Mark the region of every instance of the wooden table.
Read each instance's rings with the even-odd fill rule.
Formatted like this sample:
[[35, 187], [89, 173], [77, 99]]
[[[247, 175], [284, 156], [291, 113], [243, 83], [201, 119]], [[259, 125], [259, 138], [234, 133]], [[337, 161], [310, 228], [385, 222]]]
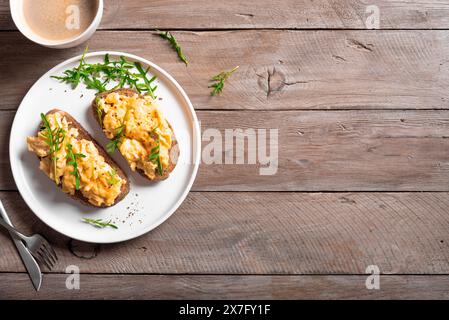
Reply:
[[[48, 69], [65, 59], [81, 53], [85, 45], [67, 50], [51, 50], [33, 44], [16, 31], [9, 15], [9, 0], [0, 0], [0, 144], [0, 196], [17, 227], [25, 232], [39, 232], [52, 240], [60, 259], [54, 271], [45, 273], [42, 289], [36, 294], [8, 234], [0, 230], [0, 298], [287, 298], [447, 298], [449, 294], [449, 62], [449, 5], [447, 1], [254, 0], [128, 1], [106, 0], [104, 18], [100, 28], [88, 43], [90, 50], [126, 51], [154, 61], [173, 75], [185, 89], [193, 102], [203, 129], [279, 128], [279, 169], [274, 176], [259, 175], [259, 165], [202, 165], [191, 193], [178, 211], [165, 223], [150, 233], [132, 241], [111, 245], [89, 245], [70, 240], [45, 226], [27, 207], [18, 193], [10, 171], [8, 148], [9, 131], [17, 107], [29, 87]], [[237, 65], [241, 67], [229, 81], [222, 96], [209, 96], [208, 80], [212, 75]], [[173, 31], [191, 62], [187, 68], [178, 59], [168, 44], [154, 34], [155, 28]], [[80, 266], [81, 290], [66, 290], [66, 267], [70, 265]], [[366, 267], [377, 264], [381, 272], [380, 290], [366, 290]], [[367, 6], [373, 2], [380, 9], [380, 30], [366, 30]]]

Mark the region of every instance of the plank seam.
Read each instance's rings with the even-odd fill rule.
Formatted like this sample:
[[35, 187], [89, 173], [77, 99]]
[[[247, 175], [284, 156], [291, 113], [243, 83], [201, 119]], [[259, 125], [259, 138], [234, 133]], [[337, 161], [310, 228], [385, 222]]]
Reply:
[[[82, 272], [79, 274], [86, 275], [111, 276], [239, 276], [243, 277], [248, 276], [258, 276], [262, 277], [267, 276], [280, 276], [284, 277], [293, 276], [310, 276], [314, 277], [335, 276], [341, 277], [350, 276], [362, 276], [366, 277], [371, 274], [363, 273], [357, 274], [351, 273], [345, 274], [347, 273], [315, 273], [309, 274], [305, 273], [289, 274], [284, 273], [282, 274], [272, 274], [268, 273], [260, 274], [255, 274], [247, 273], [249, 274], [238, 273], [240, 274], [232, 273], [110, 273], [100, 272], [96, 273], [92, 272]], [[423, 273], [414, 273], [386, 274], [380, 273], [380, 276], [384, 277], [403, 276], [425, 277], [432, 276], [449, 276], [449, 273], [433, 273], [429, 274]], [[19, 274], [28, 275], [28, 272], [10, 271], [0, 271], [0, 275], [5, 274]], [[43, 272], [42, 275], [69, 275], [68, 273], [60, 272]]]
[[[208, 28], [128, 28], [118, 29], [110, 28], [98, 29], [97, 32], [156, 32], [156, 30], [163, 31], [173, 31], [200, 32], [215, 32], [238, 31], [307, 31], [365, 31], [369, 32], [386, 31], [449, 31], [449, 28], [383, 28], [377, 29], [355, 28], [272, 28], [263, 27], [259, 28], [216, 28], [212, 29]], [[5, 33], [20, 32], [16, 29], [0, 29], [0, 33], [4, 32]]]

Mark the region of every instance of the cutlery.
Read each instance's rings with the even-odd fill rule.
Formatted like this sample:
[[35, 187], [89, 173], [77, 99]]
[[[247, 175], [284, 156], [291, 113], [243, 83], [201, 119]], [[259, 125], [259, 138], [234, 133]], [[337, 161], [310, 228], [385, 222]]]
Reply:
[[[2, 219], [0, 219], [0, 225], [4, 226], [11, 233], [15, 236], [21, 239], [24, 243], [29, 252], [40, 262], [44, 264], [51, 270], [56, 262], [57, 258], [56, 253], [45, 238], [38, 234], [33, 235], [29, 237], [25, 236], [12, 226]], [[4, 211], [4, 207], [0, 210]]]
[[[22, 260], [29, 274], [31, 280], [36, 291], [39, 291], [42, 281], [42, 274], [40, 268], [38, 264], [31, 254], [26, 248], [24, 244], [21, 240], [16, 238], [11, 232], [10, 234]], [[0, 199], [0, 212], [1, 220], [5, 221], [12, 226], [12, 224]]]
[[[10, 234], [13, 239], [14, 243], [27, 270], [36, 291], [39, 291], [40, 287], [42, 283], [42, 274], [39, 266], [21, 239], [17, 239], [16, 232], [8, 216], [1, 200], [0, 201], [0, 220], [1, 224], [7, 228], [10, 232]], [[10, 227], [11, 228], [15, 231], [11, 231]]]

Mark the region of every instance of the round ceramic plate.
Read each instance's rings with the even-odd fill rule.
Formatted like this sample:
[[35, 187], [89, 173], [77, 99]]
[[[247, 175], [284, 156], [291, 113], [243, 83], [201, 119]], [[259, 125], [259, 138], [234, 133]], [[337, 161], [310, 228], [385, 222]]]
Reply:
[[[129, 169], [127, 164], [117, 150], [111, 157], [122, 167], [130, 179], [131, 189], [126, 198], [114, 206], [104, 209], [98, 209], [80, 204], [62, 192], [39, 168], [39, 160], [35, 155], [27, 150], [26, 137], [35, 135], [40, 122], [40, 114], [55, 108], [68, 112], [104, 147], [108, 142], [92, 115], [90, 106], [97, 91], [88, 89], [82, 83], [73, 91], [70, 85], [56, 81], [50, 76], [61, 75], [65, 70], [78, 66], [81, 55], [65, 61], [44, 74], [29, 90], [18, 109], [12, 126], [10, 140], [10, 161], [14, 178], [19, 191], [26, 203], [37, 216], [50, 227], [67, 236], [82, 241], [97, 243], [110, 243], [128, 240], [149, 232], [167, 219], [180, 205], [188, 194], [197, 173], [200, 156], [200, 133], [199, 124], [193, 106], [182, 88], [167, 72], [151, 62], [130, 54], [115, 52], [94, 52], [86, 55], [85, 60], [90, 63], [103, 61], [104, 55], [108, 53], [111, 60], [124, 56], [131, 61], [139, 61], [143, 67], [150, 67], [149, 73], [156, 76], [158, 103], [173, 128], [179, 144], [180, 154], [176, 168], [166, 181], [152, 183]], [[110, 221], [119, 228], [97, 228], [82, 221], [85, 217]]]

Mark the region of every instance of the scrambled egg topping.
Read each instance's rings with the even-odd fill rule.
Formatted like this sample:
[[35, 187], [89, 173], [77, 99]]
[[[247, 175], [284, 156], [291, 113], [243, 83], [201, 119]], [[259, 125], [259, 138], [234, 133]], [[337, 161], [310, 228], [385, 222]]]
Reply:
[[92, 141], [78, 138], [79, 134], [78, 129], [70, 126], [68, 120], [61, 113], [54, 113], [46, 117], [52, 130], [56, 128], [63, 128], [65, 135], [59, 150], [55, 152], [55, 157], [51, 157], [50, 152], [50, 148], [44, 136], [45, 132], [43, 128], [37, 136], [27, 137], [28, 149], [33, 152], [41, 159], [40, 164], [40, 169], [46, 173], [49, 178], [53, 180], [56, 184], [61, 185], [63, 192], [74, 195], [76, 191], [76, 179], [73, 166], [67, 163], [71, 161], [67, 157], [68, 150], [66, 145], [71, 144], [73, 153], [78, 153], [85, 156], [76, 158], [77, 166], [79, 173], [79, 192], [92, 204], [96, 206], [106, 205], [107, 206], [114, 204], [115, 199], [120, 195], [122, 186], [126, 181], [120, 177], [112, 167], [105, 161], [104, 157], [99, 154], [98, 150]]
[[142, 170], [148, 178], [153, 179], [159, 174], [158, 167], [156, 161], [150, 159], [153, 150], [159, 143], [159, 157], [162, 170], [168, 168], [170, 162], [169, 155], [169, 151], [172, 145], [172, 141], [173, 133], [168, 123], [151, 97], [136, 94], [132, 96], [121, 95], [117, 92], [113, 92], [102, 98], [97, 101], [97, 105], [101, 114], [104, 115], [102, 122], [104, 132], [109, 139], [116, 138], [118, 129], [123, 128], [123, 136], [118, 147], [123, 156], [125, 157], [134, 172], [137, 168]]

